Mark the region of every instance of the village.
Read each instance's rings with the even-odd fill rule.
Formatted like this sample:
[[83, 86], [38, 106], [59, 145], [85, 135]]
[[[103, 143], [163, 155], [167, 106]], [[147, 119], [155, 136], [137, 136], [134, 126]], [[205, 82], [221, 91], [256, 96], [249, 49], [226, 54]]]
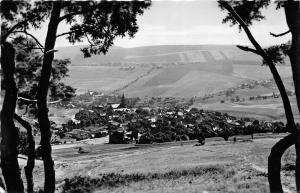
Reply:
[[90, 105], [82, 105], [78, 107], [75, 103], [66, 105], [71, 108], [79, 108], [79, 110], [72, 118], [65, 123], [61, 124], [52, 123], [52, 144], [59, 144], [72, 143], [82, 140], [108, 137], [108, 142], [117, 144], [124, 143], [145, 143], [143, 144], [169, 142], [173, 141], [194, 140], [196, 139], [203, 144], [206, 138], [215, 137], [221, 137], [228, 141], [229, 136], [242, 135], [253, 135], [253, 133], [278, 132], [285, 132], [284, 122], [257, 120], [245, 117], [239, 118], [225, 113], [210, 111], [206, 111], [195, 108], [189, 108], [190, 101], [184, 102], [184, 100], [169, 98], [161, 99], [163, 105], [156, 105], [152, 106], [151, 100], [141, 102], [135, 99], [127, 98], [123, 96], [109, 96], [95, 92], [88, 92], [89, 97], [100, 99], [97, 101], [114, 101], [116, 102], [98, 103], [87, 103]]
[[[206, 94], [202, 97], [196, 97], [192, 100], [202, 102], [208, 102], [213, 101], [220, 100], [221, 103], [224, 103], [225, 101], [229, 101], [233, 103], [235, 102], [254, 101], [258, 101], [275, 98], [280, 98], [280, 93], [277, 91], [268, 93], [253, 95], [244, 95], [244, 96], [238, 92], [247, 91], [255, 93], [255, 90], [264, 89], [272, 89], [276, 88], [275, 83], [273, 79], [267, 79], [265, 80], [258, 80], [248, 81], [240, 84], [234, 87], [228, 88], [228, 89], [213, 93], [207, 94]], [[295, 92], [296, 91], [287, 89], [286, 91], [288, 96], [295, 96]]]

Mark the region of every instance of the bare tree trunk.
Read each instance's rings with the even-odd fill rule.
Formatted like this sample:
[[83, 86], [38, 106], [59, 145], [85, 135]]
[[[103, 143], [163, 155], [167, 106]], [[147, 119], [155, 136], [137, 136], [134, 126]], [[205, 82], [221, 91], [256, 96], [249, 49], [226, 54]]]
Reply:
[[51, 152], [51, 146], [50, 142], [51, 138], [50, 124], [48, 116], [47, 99], [47, 93], [48, 93], [50, 74], [51, 76], [52, 63], [54, 56], [53, 50], [55, 45], [57, 29], [59, 22], [58, 20], [60, 15], [62, 2], [58, 1], [54, 1], [53, 3], [50, 20], [48, 26], [47, 36], [46, 36], [43, 62], [40, 81], [39, 82], [37, 93], [38, 117], [41, 133], [41, 137], [42, 159], [43, 159], [45, 176], [44, 192], [51, 193], [55, 191], [55, 178], [54, 163], [52, 159]]
[[35, 164], [35, 142], [34, 138], [32, 134], [32, 128], [30, 124], [26, 121], [22, 119], [19, 115], [15, 114], [14, 113], [14, 117], [27, 131], [27, 138], [29, 146], [28, 147], [28, 155], [27, 164], [24, 169], [27, 182], [27, 191], [28, 193], [32, 193], [34, 192], [33, 187], [34, 189], [33, 178], [33, 174], [32, 174]]
[[[291, 48], [289, 55], [290, 58], [293, 75], [293, 79], [294, 83], [297, 102], [297, 104], [299, 112], [300, 112], [300, 2], [298, 1], [294, 1], [288, 0], [290, 1], [285, 2], [284, 6], [285, 10], [286, 18], [287, 23], [292, 35]], [[300, 192], [300, 132], [298, 127], [297, 132], [297, 136], [295, 140], [296, 156], [296, 182], [297, 192]]]
[[17, 90], [16, 85], [14, 78], [15, 64], [15, 51], [12, 45], [6, 42], [5, 41], [1, 47], [1, 66], [3, 70], [4, 80], [5, 93], [4, 100], [1, 113], [1, 133], [2, 137], [1, 146], [1, 166], [6, 186], [7, 192], [24, 192], [23, 183], [20, 174], [20, 170], [18, 162], [18, 153], [17, 149], [18, 135], [18, 131], [14, 124], [13, 119], [14, 114], [16, 105], [17, 94]]

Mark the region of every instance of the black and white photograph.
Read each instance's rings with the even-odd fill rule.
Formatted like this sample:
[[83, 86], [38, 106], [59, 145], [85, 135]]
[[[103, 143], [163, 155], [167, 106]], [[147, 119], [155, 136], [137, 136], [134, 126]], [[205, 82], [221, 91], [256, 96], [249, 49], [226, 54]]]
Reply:
[[72, 0], [1, 0], [1, 66], [0, 70], [1, 82], [0, 107], [1, 111], [0, 148], [0, 193], [205, 193], [300, 193], [300, 0], [87, 0], [78, 1]]

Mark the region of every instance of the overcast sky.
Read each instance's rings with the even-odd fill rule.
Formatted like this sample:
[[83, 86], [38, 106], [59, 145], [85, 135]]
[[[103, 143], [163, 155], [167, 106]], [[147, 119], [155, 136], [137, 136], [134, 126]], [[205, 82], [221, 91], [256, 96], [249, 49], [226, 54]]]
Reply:
[[[237, 27], [230, 27], [229, 24], [222, 24], [222, 18], [224, 18], [225, 13], [220, 11], [216, 1], [206, 0], [200, 0], [198, 1], [153, 1], [151, 6], [143, 15], [138, 17], [139, 30], [133, 39], [125, 38], [118, 38], [114, 41], [116, 46], [128, 47], [132, 47], [152, 45], [197, 44], [242, 44], [246, 45], [250, 43], [243, 32], [239, 33]], [[290, 34], [285, 36], [286, 37], [276, 38], [270, 36], [268, 32], [279, 33], [283, 32], [287, 29], [284, 12], [282, 9], [276, 10], [274, 4], [264, 11], [266, 19], [260, 22], [256, 22], [251, 29], [254, 35], [262, 45], [271, 45], [277, 43], [285, 42], [290, 38]], [[63, 36], [57, 40], [56, 46], [68, 46], [70, 45]], [[60, 24], [59, 33], [61, 32], [68, 31], [66, 27]], [[37, 33], [37, 34], [42, 41], [44, 33]]]

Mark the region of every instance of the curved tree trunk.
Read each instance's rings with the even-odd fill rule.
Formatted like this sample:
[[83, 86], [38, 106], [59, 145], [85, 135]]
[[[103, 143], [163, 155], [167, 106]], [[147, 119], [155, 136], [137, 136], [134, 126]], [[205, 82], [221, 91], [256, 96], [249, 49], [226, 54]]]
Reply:
[[34, 192], [33, 188], [34, 188], [33, 180], [33, 176], [32, 174], [35, 164], [35, 142], [34, 138], [32, 134], [32, 128], [30, 124], [26, 121], [22, 119], [19, 115], [15, 114], [14, 115], [14, 119], [18, 121], [26, 130], [27, 132], [28, 148], [28, 155], [27, 164], [24, 169], [27, 182], [27, 191], [28, 193], [32, 193]]
[[37, 93], [37, 99], [38, 113], [37, 115], [39, 123], [41, 134], [41, 139], [42, 157], [44, 165], [45, 179], [44, 188], [44, 192], [51, 193], [55, 191], [55, 178], [54, 163], [52, 159], [51, 152], [51, 146], [50, 142], [51, 138], [50, 124], [48, 116], [47, 99], [49, 84], [50, 74], [51, 76], [52, 63], [54, 56], [53, 50], [55, 45], [57, 29], [59, 22], [58, 20], [60, 15], [62, 1], [55, 1], [53, 3], [50, 20], [48, 25], [48, 29], [45, 42], [45, 46], [43, 62], [40, 81], [39, 82]]
[[18, 131], [14, 124], [13, 119], [14, 114], [16, 105], [17, 93], [17, 89], [16, 84], [14, 79], [15, 63], [15, 51], [12, 45], [6, 42], [5, 41], [1, 47], [1, 66], [3, 70], [5, 93], [4, 100], [1, 113], [1, 134], [2, 138], [1, 145], [1, 166], [6, 186], [7, 192], [24, 192], [23, 182], [20, 175], [20, 171], [18, 161], [17, 143], [18, 141]]
[[296, 136], [295, 134], [289, 134], [289, 135], [280, 140], [273, 146], [270, 154], [268, 158], [268, 176], [270, 188], [270, 192], [273, 193], [283, 193], [280, 174], [281, 168], [281, 160], [282, 156], [286, 150], [287, 149], [293, 145], [295, 140]]
[[[291, 48], [289, 55], [290, 58], [293, 75], [293, 79], [294, 83], [297, 102], [297, 104], [299, 112], [300, 112], [300, 2], [298, 1], [294, 1], [288, 0], [290, 1], [285, 2], [284, 6], [285, 10], [286, 18], [287, 23], [292, 35]], [[297, 136], [295, 140], [296, 156], [296, 182], [297, 192], [300, 192], [300, 132], [298, 127], [297, 132]]]

